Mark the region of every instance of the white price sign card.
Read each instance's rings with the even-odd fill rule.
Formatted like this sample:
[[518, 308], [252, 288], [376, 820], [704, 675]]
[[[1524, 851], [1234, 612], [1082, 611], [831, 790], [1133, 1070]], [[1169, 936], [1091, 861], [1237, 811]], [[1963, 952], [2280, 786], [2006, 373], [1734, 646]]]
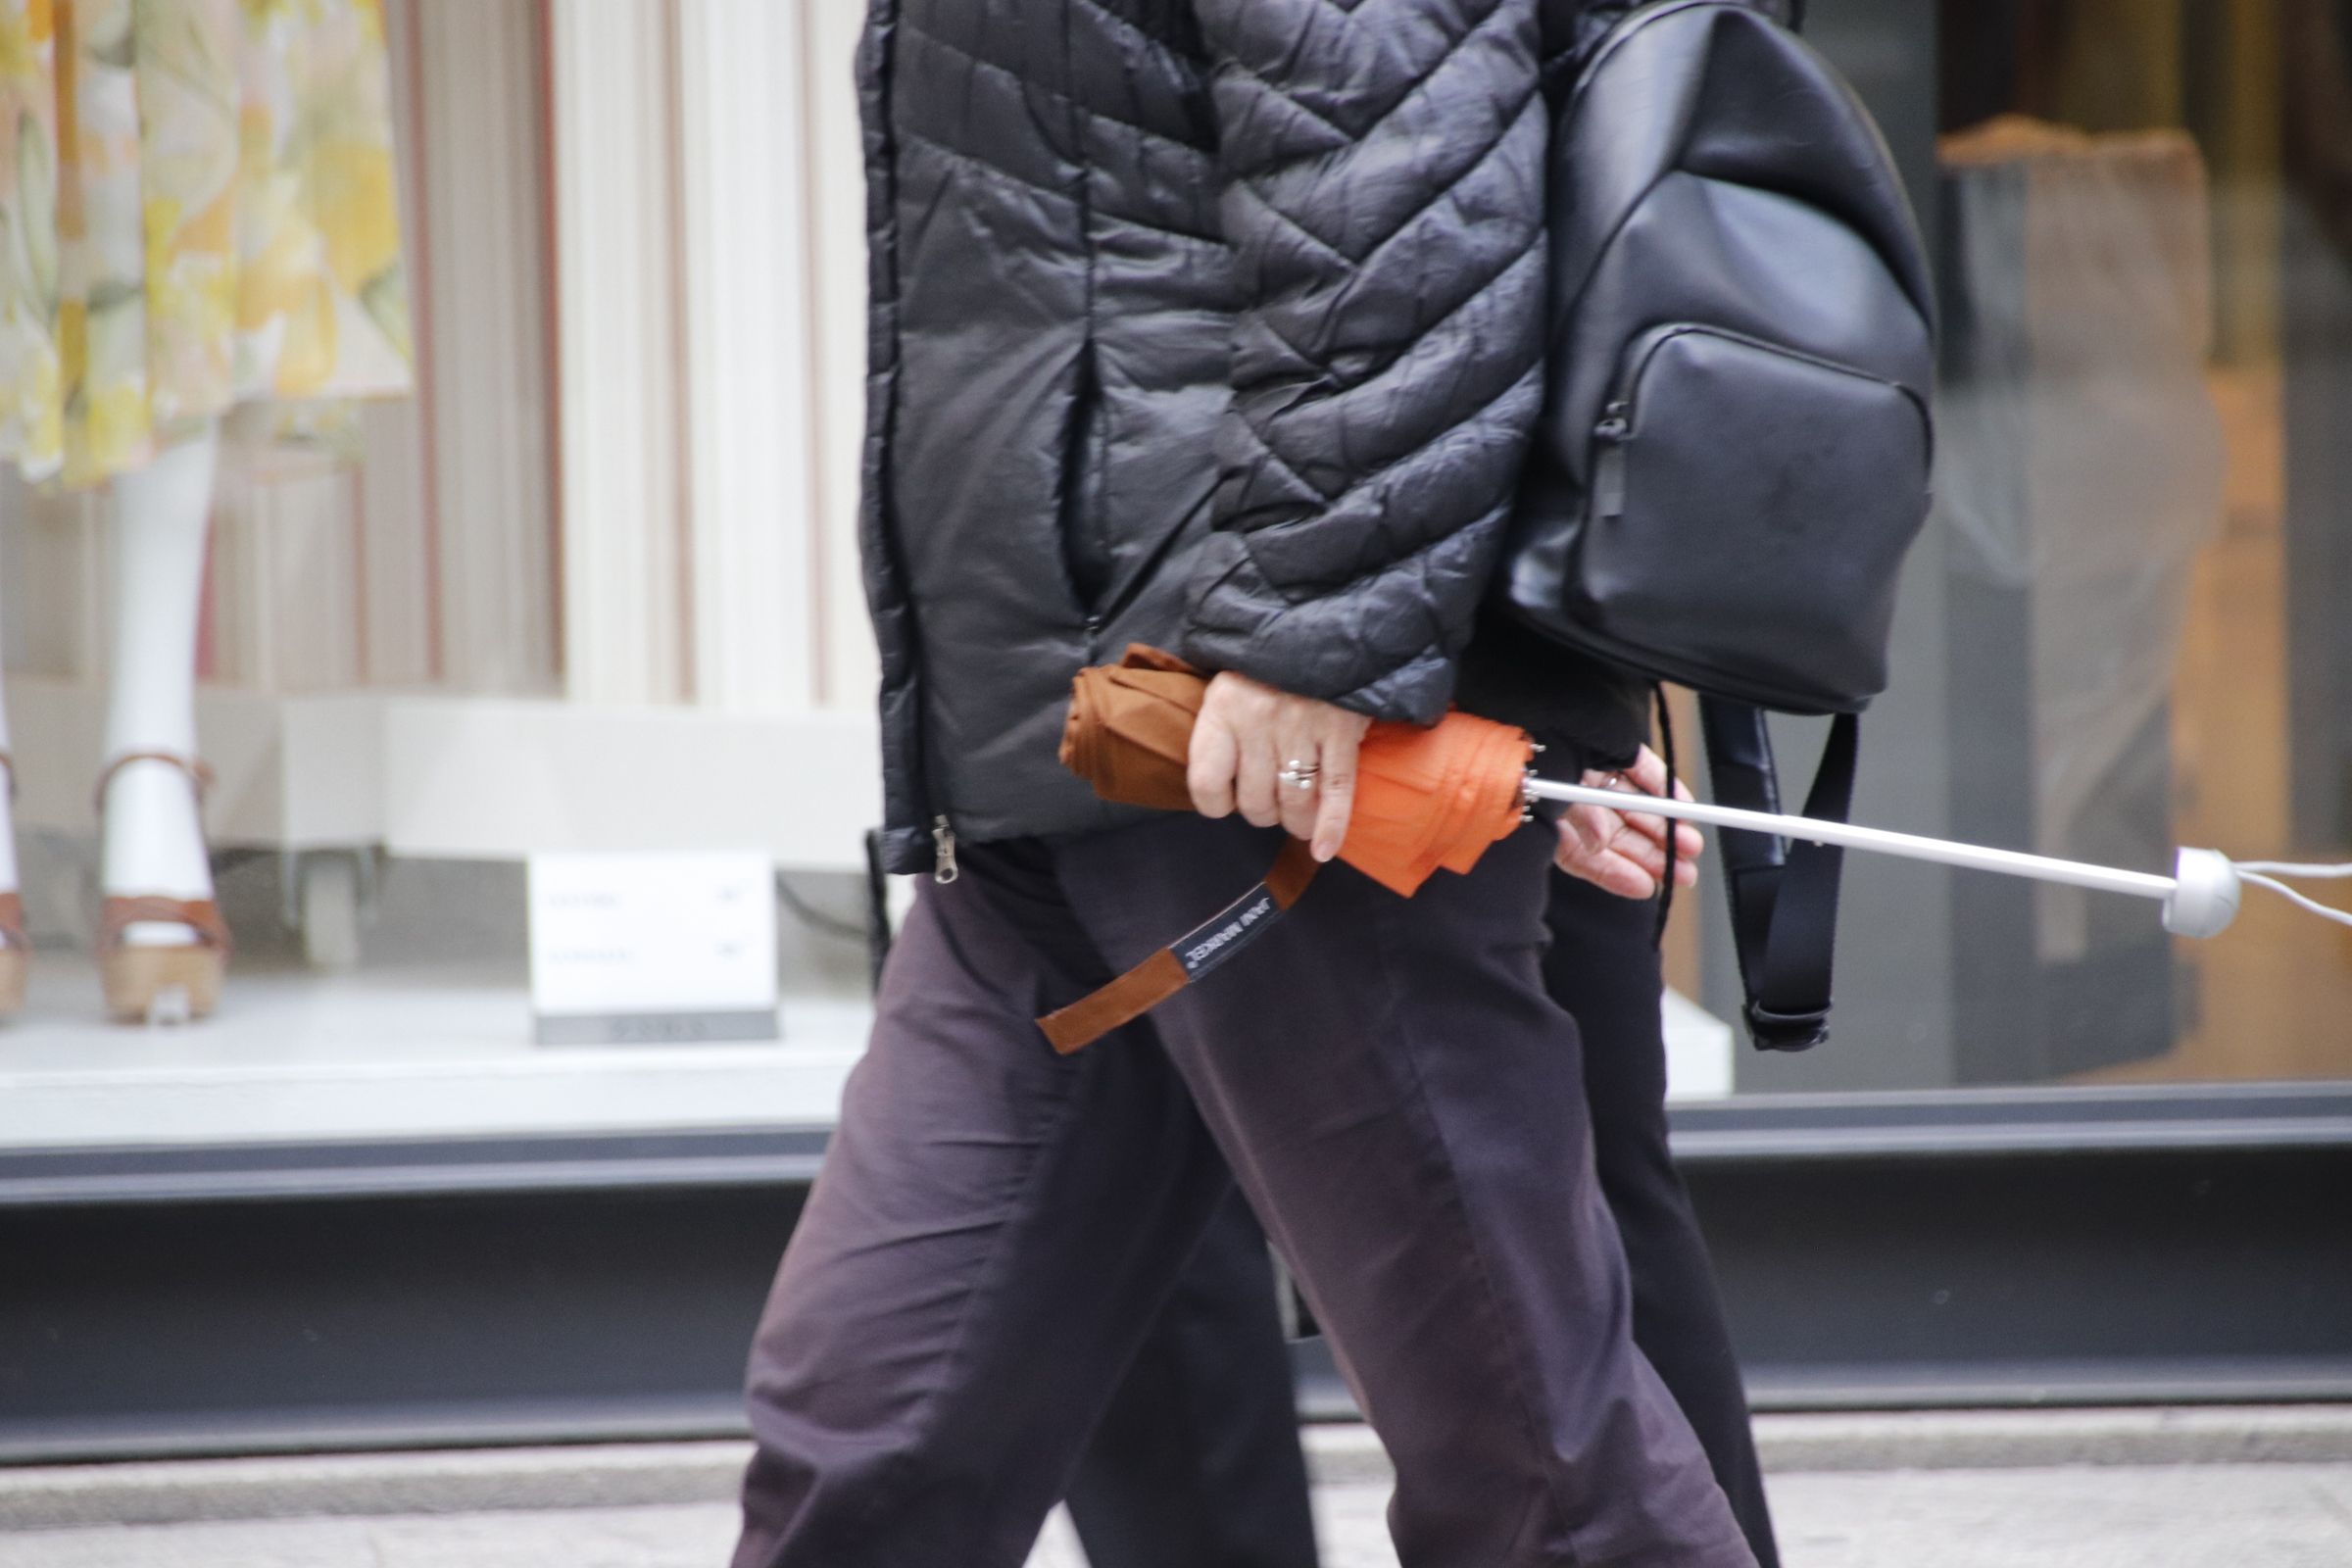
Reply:
[[531, 857], [528, 869], [529, 947], [536, 1038], [541, 1045], [681, 1043], [773, 1039], [779, 1036], [774, 872], [764, 853], [547, 854]]

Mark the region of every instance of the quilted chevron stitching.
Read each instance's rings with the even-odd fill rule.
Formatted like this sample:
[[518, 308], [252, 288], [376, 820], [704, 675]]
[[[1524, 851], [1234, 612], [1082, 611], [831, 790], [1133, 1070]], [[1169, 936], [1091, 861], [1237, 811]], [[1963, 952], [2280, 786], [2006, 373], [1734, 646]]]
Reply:
[[[1525, 270], [1542, 253], [1541, 214], [1530, 214], [1525, 239], [1480, 257], [1482, 276], [1361, 365], [1332, 347], [1309, 353], [1289, 329], [1359, 283], [1388, 290], [1412, 286], [1388, 266], [1447, 200], [1480, 202], [1531, 165], [1528, 116], [1542, 104], [1535, 75], [1509, 103], [1480, 108], [1494, 117], [1492, 133], [1398, 214], [1382, 214], [1378, 235], [1339, 242], [1314, 226], [1312, 202], [1351, 158], [1396, 134], [1398, 119], [1433, 108], [1427, 95], [1448, 88], [1448, 68], [1529, 19], [1504, 0], [1494, 0], [1455, 33], [1357, 128], [1348, 127], [1305, 93], [1287, 93], [1245, 60], [1220, 63], [1246, 106], [1257, 101], [1272, 146], [1261, 163], [1226, 150], [1232, 192], [1247, 201], [1248, 222], [1292, 235], [1327, 262], [1326, 269], [1259, 251], [1276, 291], [1258, 300], [1249, 321], [1267, 346], [1264, 375], [1238, 379], [1234, 425], [1250, 444], [1243, 470], [1260, 464], [1316, 502], [1264, 497], [1267, 515], [1234, 514], [1243, 568], [1206, 587], [1195, 629], [1220, 649], [1237, 633], [1262, 653], [1297, 637], [1332, 637], [1333, 601], [1361, 602], [1400, 575], [1420, 581], [1380, 608], [1427, 616], [1424, 652], [1394, 664], [1396, 641], [1354, 636], [1358, 656], [1392, 666], [1377, 675], [1361, 670], [1353, 690], [1418, 709], [1445, 683], [1445, 662], [1467, 636], [1468, 612], [1429, 586], [1431, 565], [1446, 560], [1440, 586], [1459, 581], [1499, 546], [1500, 522], [1509, 511], [1507, 449], [1542, 362], [1542, 340], [1496, 367], [1477, 313], [1503, 291], [1525, 287]], [[1453, 486], [1470, 516], [1447, 508], [1400, 533], [1377, 526], [1353, 529], [1333, 556], [1290, 561], [1288, 576], [1270, 569], [1259, 548], [1378, 498], [1400, 478], [1413, 483], [1418, 465], [1431, 483]], [[1401, 402], [1396, 412], [1376, 407], [1382, 382], [1418, 354], [1435, 350], [1428, 373], [1500, 383], [1469, 409]], [[1366, 469], [1309, 479], [1299, 466], [1305, 440], [1324, 456], [1335, 429], [1349, 428], [1348, 402], [1374, 397], [1373, 426], [1393, 453]], [[1350, 8], [1320, 0], [1353, 30], [1381, 25], [1388, 6], [1376, 0]], [[1280, 121], [1292, 112], [1347, 140], [1331, 147]], [[1249, 266], [1254, 237], [1229, 220], [1229, 236]]]

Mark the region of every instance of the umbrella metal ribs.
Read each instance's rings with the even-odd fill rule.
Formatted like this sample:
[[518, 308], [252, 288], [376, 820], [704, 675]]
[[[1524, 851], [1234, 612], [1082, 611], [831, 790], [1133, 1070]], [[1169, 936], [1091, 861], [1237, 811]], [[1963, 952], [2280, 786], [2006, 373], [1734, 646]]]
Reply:
[[2229, 927], [2237, 912], [2242, 885], [2248, 881], [2281, 894], [2312, 912], [2351, 925], [2352, 915], [2304, 897], [2263, 873], [2331, 877], [2352, 876], [2352, 866], [2289, 865], [2268, 862], [2237, 863], [2213, 849], [2180, 849], [2173, 876], [2160, 875], [1787, 813], [1774, 813], [1654, 797], [1642, 792], [1564, 784], [1530, 776], [1525, 786], [1528, 799], [1594, 806], [1773, 835], [2159, 901], [2166, 930], [2181, 936], [2212, 937]]

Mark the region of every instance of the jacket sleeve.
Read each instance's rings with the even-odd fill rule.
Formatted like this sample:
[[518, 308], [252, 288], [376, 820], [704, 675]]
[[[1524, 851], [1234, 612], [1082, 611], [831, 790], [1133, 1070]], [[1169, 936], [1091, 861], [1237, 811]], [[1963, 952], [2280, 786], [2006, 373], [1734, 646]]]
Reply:
[[1210, 55], [1222, 180], [1221, 215], [1239, 292], [1230, 408], [1221, 429], [1214, 529], [1192, 586], [1184, 647], [1189, 658], [1379, 717], [1432, 721], [1442, 715], [1497, 555], [1540, 403], [1544, 306], [1543, 175], [1547, 131], [1535, 0], [1194, 0]]

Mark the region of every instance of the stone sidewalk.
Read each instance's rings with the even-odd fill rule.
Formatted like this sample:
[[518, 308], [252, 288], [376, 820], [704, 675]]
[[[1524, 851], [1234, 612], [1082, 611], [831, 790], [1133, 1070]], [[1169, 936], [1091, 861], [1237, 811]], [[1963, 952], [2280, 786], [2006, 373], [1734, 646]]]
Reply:
[[[1789, 1568], [2352, 1568], [2352, 1409], [1764, 1417], [1760, 1429]], [[733, 1512], [723, 1499], [743, 1451], [737, 1444], [685, 1445], [94, 1466], [0, 1472], [0, 1568], [718, 1568], [733, 1534]], [[1389, 1487], [1384, 1459], [1361, 1428], [1311, 1432], [1326, 1568], [1396, 1568], [1381, 1520]], [[1030, 1568], [1080, 1568], [1084, 1560], [1058, 1517], [1041, 1542]]]

